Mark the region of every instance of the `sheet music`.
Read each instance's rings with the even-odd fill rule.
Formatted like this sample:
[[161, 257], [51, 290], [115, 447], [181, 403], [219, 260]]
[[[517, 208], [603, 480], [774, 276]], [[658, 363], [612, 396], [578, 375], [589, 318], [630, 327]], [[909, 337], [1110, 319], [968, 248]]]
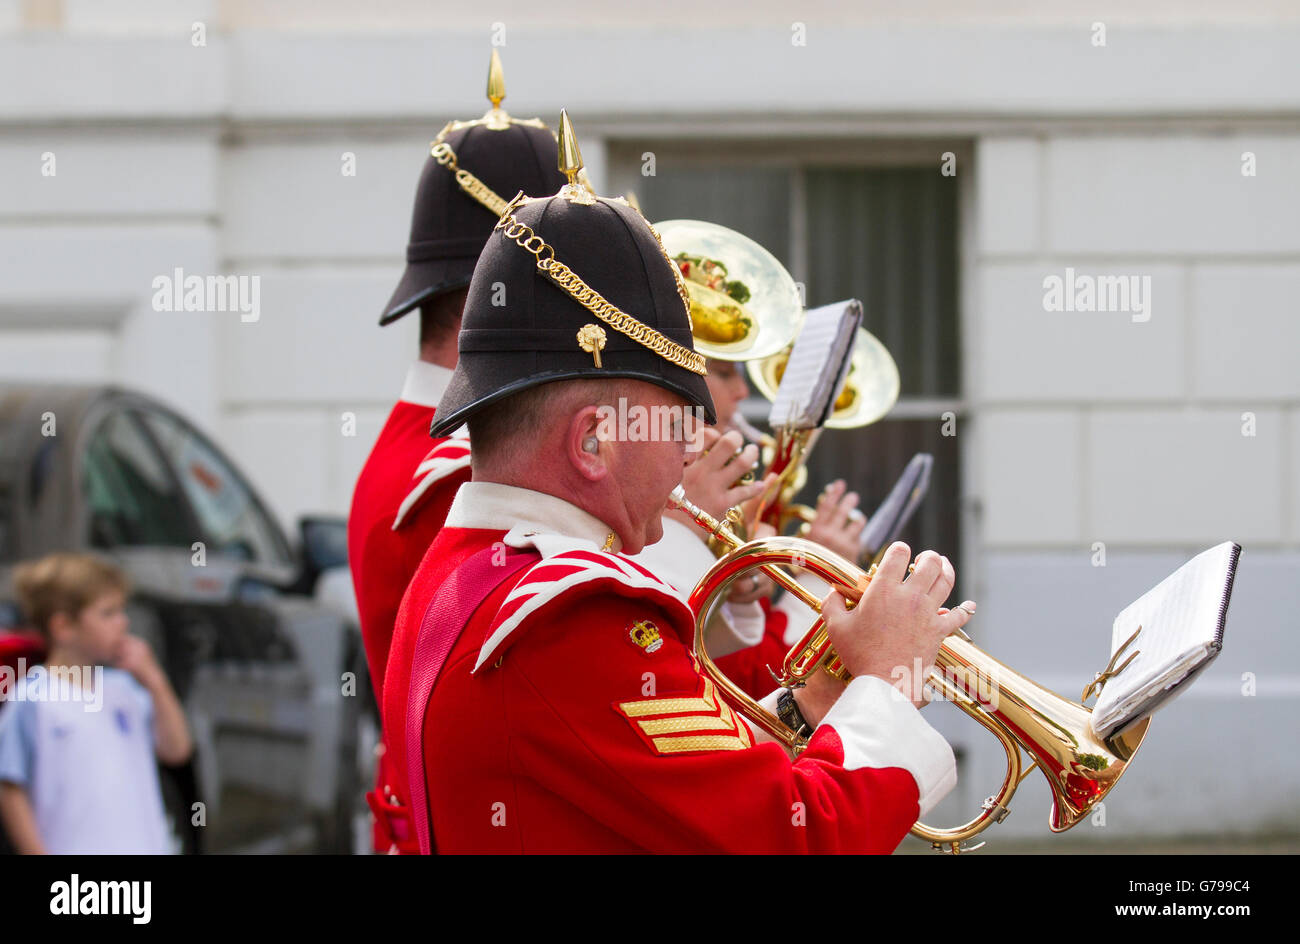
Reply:
[[930, 473], [933, 465], [933, 456], [925, 453], [919, 453], [914, 455], [887, 497], [869, 519], [860, 536], [859, 545], [861, 552], [875, 552], [894, 539], [910, 519], [928, 489]]
[[1126, 608], [1115, 619], [1112, 631], [1112, 654], [1141, 626], [1141, 632], [1115, 663], [1122, 664], [1134, 650], [1140, 653], [1127, 667], [1106, 684], [1093, 709], [1092, 726], [1097, 735], [1106, 736], [1145, 717], [1178, 692], [1219, 654], [1240, 546], [1227, 541], [1198, 555]]
[[774, 429], [782, 425], [805, 429], [820, 426], [830, 414], [830, 410], [849, 369], [858, 326], [862, 317], [861, 303], [854, 298], [809, 310], [806, 314], [804, 325], [794, 344], [769, 414], [769, 423]]

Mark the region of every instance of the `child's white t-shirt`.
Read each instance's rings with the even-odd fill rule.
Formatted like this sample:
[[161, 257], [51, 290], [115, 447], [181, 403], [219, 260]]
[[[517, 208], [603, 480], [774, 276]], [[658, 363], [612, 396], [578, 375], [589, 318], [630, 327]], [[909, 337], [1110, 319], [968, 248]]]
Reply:
[[34, 668], [0, 707], [0, 779], [24, 786], [34, 811], [38, 830], [46, 850], [52, 854], [88, 853], [92, 854], [125, 853], [163, 854], [171, 852], [155, 759], [152, 697], [128, 672], [105, 667], [102, 678], [102, 699], [82, 692], [79, 699], [52, 696], [57, 686], [36, 681], [43, 666]]

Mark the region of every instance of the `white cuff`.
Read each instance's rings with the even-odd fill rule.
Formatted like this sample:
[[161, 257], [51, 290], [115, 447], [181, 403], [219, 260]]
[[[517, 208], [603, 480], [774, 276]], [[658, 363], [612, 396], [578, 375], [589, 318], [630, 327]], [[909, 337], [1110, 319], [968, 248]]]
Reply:
[[903, 693], [883, 679], [875, 676], [860, 676], [853, 679], [821, 722], [835, 729], [843, 745], [845, 769], [900, 767], [907, 770], [917, 782], [921, 817], [933, 809], [956, 784], [955, 759], [951, 748], [941, 735], [922, 718], [920, 713]]

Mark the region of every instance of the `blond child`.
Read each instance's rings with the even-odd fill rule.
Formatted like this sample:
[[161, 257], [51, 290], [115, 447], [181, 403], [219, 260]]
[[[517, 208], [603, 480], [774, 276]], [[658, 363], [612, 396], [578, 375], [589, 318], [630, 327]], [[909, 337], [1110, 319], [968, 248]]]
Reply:
[[59, 552], [14, 569], [15, 590], [27, 619], [46, 636], [48, 659], [19, 680], [0, 714], [0, 818], [14, 848], [21, 853], [163, 853], [171, 852], [155, 758], [169, 765], [184, 763], [192, 753], [192, 743], [178, 698], [146, 642], [127, 633], [126, 601], [130, 585], [121, 570], [95, 556]]

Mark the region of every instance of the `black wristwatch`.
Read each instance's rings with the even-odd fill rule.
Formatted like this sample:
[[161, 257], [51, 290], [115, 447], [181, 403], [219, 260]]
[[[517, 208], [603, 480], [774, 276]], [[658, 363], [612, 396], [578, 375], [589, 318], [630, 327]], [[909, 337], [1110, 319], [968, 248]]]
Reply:
[[808, 723], [801, 712], [796, 701], [792, 689], [783, 689], [778, 697], [777, 704], [777, 713], [781, 720], [789, 729], [797, 734], [806, 731], [806, 736], [811, 736], [815, 726]]

